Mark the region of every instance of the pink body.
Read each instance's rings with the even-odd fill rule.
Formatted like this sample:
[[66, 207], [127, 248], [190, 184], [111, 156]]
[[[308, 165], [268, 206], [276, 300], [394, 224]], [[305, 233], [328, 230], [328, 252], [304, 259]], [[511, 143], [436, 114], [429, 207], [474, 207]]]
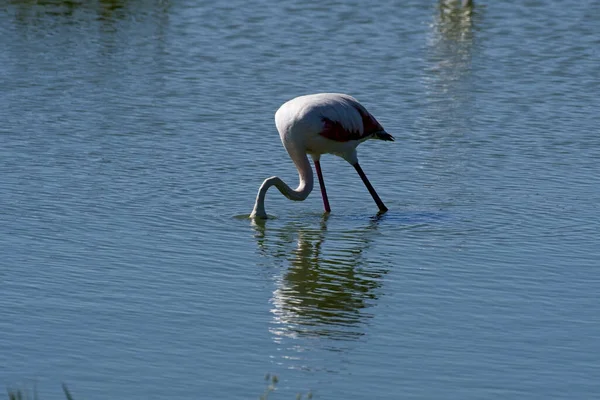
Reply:
[[306, 154], [312, 155], [318, 174], [326, 213], [330, 210], [320, 166], [320, 155], [328, 153], [337, 155], [343, 158], [355, 167], [382, 212], [387, 210], [368, 181], [358, 163], [356, 148], [360, 143], [368, 139], [393, 140], [392, 136], [388, 134], [373, 116], [354, 98], [345, 94], [323, 93], [297, 97], [283, 104], [275, 114], [275, 122], [283, 144], [298, 170], [300, 183], [297, 189], [292, 189], [278, 177], [271, 177], [264, 181], [259, 191], [251, 217], [267, 218], [264, 206], [265, 195], [270, 186], [275, 186], [289, 199], [299, 201], [306, 199], [313, 188], [313, 174]]
[[361, 142], [370, 138], [377, 132], [384, 131], [382, 127], [372, 115], [355, 99], [348, 95], [333, 93], [324, 93], [297, 97], [283, 104], [275, 114], [275, 122], [282, 141], [287, 150], [300, 151], [318, 157], [322, 154], [331, 153], [339, 156], [351, 163], [356, 161], [356, 148]]

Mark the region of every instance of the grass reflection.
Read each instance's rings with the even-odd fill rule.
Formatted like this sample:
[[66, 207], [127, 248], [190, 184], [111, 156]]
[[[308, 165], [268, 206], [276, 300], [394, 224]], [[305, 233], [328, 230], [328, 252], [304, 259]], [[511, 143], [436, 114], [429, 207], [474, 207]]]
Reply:
[[89, 16], [93, 14], [100, 20], [125, 19], [130, 14], [138, 14], [151, 13], [158, 14], [166, 12], [170, 4], [168, 0], [153, 0], [143, 2], [139, 0], [100, 0], [92, 2], [88, 1], [79, 0], [11, 0], [8, 4], [14, 8], [14, 14], [18, 22], [25, 24], [34, 24], [45, 17], [64, 17], [71, 18], [82, 23], [88, 22]]
[[458, 80], [463, 76], [470, 72], [471, 56], [474, 36], [473, 38], [474, 19], [476, 15], [472, 4], [462, 5], [455, 1], [440, 1], [438, 5], [438, 12], [432, 26], [432, 34], [429, 41], [431, 47], [430, 58], [435, 64], [433, 70], [443, 74], [443, 80], [449, 84]]

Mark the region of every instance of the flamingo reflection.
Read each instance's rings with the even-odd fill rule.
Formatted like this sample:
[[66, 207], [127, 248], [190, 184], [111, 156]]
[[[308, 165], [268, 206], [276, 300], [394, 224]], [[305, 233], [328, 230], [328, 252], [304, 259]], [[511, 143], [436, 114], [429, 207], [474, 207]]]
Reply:
[[382, 278], [388, 271], [384, 262], [368, 255], [377, 227], [377, 218], [364, 227], [356, 229], [329, 231], [327, 225], [328, 215], [324, 215], [317, 227], [299, 223], [291, 223], [279, 228], [267, 228], [265, 224], [255, 225], [257, 241], [260, 253], [283, 266], [282, 272], [275, 277], [276, 287], [272, 295], [273, 333], [275, 341], [280, 342], [286, 338], [326, 338], [336, 340], [356, 340], [364, 334], [364, 325], [372, 316], [367, 309], [375, 305], [381, 293]]

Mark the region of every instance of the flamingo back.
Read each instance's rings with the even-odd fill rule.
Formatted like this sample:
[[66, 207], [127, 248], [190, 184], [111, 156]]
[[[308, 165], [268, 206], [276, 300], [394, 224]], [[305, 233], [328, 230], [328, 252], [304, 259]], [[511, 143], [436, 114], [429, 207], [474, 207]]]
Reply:
[[280, 133], [284, 132], [299, 131], [298, 135], [313, 135], [318, 134], [331, 140], [342, 142], [365, 139], [377, 132], [384, 130], [378, 122], [356, 99], [349, 95], [334, 93], [322, 93], [297, 97], [283, 104], [277, 112], [275, 116], [276, 125]]

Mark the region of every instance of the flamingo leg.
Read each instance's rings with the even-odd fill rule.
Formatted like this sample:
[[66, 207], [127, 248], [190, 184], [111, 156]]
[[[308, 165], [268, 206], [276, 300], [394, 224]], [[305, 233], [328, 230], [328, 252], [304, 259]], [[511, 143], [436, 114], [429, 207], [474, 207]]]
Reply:
[[327, 195], [323, 177], [321, 168], [319, 160], [315, 160], [314, 163], [318, 178], [322, 196], [325, 210], [325, 212], [329, 213], [331, 211]]
[[353, 165], [354, 167], [376, 203], [379, 209], [382, 213], [389, 211], [380, 198], [371, 184], [360, 166], [358, 162]]

